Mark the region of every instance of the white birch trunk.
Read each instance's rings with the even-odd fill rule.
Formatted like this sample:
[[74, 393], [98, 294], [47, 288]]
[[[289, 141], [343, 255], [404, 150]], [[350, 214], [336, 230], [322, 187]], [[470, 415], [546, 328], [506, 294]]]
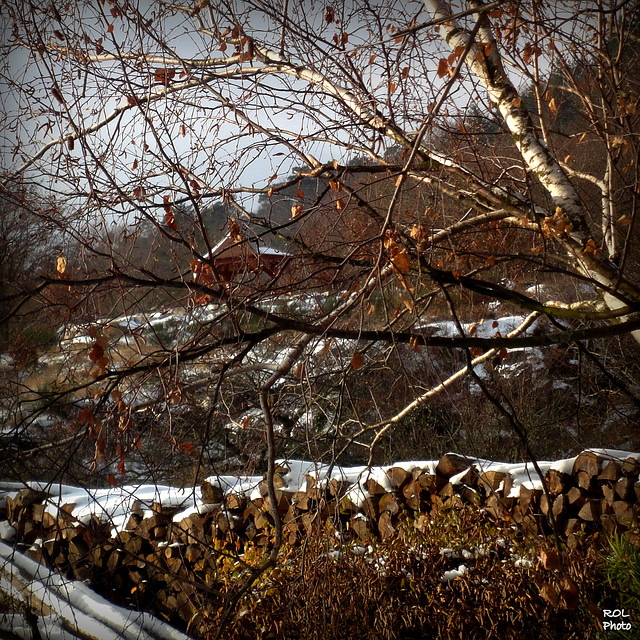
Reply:
[[[482, 50], [476, 43], [472, 44], [465, 62], [487, 92], [491, 101], [496, 104], [514, 141], [528, 168], [538, 179], [548, 192], [555, 206], [555, 212], [551, 215], [548, 227], [554, 238], [563, 244], [581, 273], [593, 279], [610, 291], [605, 296], [606, 302], [611, 309], [622, 308], [628, 302], [640, 302], [640, 292], [637, 287], [623, 278], [614, 263], [601, 253], [589, 249], [595, 246], [588, 230], [577, 191], [556, 159], [536, 133], [529, 115], [505, 69], [486, 15], [478, 13], [478, 19], [484, 22], [478, 32], [477, 41], [483, 44]], [[456, 20], [450, 19], [452, 15], [450, 2], [443, 0], [424, 0], [425, 6], [432, 12], [433, 18], [445, 20], [436, 29], [452, 50], [467, 46], [470, 35]], [[634, 332], [634, 336], [640, 343], [640, 332]]]

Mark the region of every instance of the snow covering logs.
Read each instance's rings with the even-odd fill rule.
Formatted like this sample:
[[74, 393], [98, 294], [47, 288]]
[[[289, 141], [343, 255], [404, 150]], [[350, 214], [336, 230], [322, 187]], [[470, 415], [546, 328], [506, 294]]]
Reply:
[[[534, 535], [551, 532], [551, 519], [571, 546], [578, 532], [618, 531], [640, 547], [640, 536], [635, 532], [640, 508], [640, 454], [606, 450], [588, 450], [569, 460], [538, 463], [544, 475], [547, 492], [530, 464], [503, 464], [448, 453], [438, 461], [402, 463], [389, 467], [347, 469], [300, 461], [280, 462], [275, 480], [277, 507], [282, 517], [285, 541], [294, 546], [316, 531], [334, 532], [337, 542], [364, 542], [378, 535], [382, 540], [394, 535], [403, 517], [412, 518], [418, 531], [426, 527], [439, 510], [474, 504], [486, 517], [515, 525]], [[182, 502], [176, 499], [176, 489], [164, 502], [160, 492], [154, 501], [136, 500], [136, 489], [128, 486], [112, 498], [118, 505], [118, 520], [110, 517], [109, 502], [102, 501], [92, 514], [86, 510], [86, 495], [81, 518], [73, 500], [65, 505], [64, 487], [45, 490], [39, 484], [19, 489], [0, 484], [0, 520], [5, 520], [3, 537], [10, 538], [32, 559], [55, 568], [68, 577], [84, 581], [109, 597], [114, 593], [128, 594], [127, 606], [152, 606], [167, 619], [185, 624], [196, 612], [190, 594], [196, 584], [213, 584], [219, 551], [238, 552], [248, 541], [259, 547], [268, 547], [272, 540], [272, 521], [266, 484], [261, 477], [238, 479], [214, 476], [205, 481], [198, 492], [184, 492]], [[128, 512], [123, 519], [123, 494], [129, 498]]]

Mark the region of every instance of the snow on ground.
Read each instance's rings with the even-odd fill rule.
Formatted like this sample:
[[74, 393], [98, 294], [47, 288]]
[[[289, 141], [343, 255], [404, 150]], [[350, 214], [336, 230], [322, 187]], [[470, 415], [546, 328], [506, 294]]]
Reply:
[[[52, 572], [42, 565], [19, 553], [6, 544], [0, 542], [0, 590], [35, 610], [47, 613], [37, 618], [37, 624], [41, 637], [50, 639], [71, 640], [78, 638], [93, 638], [100, 640], [189, 640], [187, 636], [152, 615], [115, 606], [79, 581], [72, 581]], [[5, 616], [0, 623], [0, 637], [2, 629], [9, 629], [19, 638], [33, 638], [31, 626], [21, 615]], [[69, 629], [79, 631], [78, 635]]]
[[[505, 336], [520, 326], [524, 320], [526, 316], [520, 315], [513, 315], [511, 316], [506, 316], [495, 319], [488, 319], [475, 323], [462, 323], [462, 328], [465, 335], [471, 335], [472, 333], [479, 338], [494, 338], [498, 332], [500, 336]], [[443, 320], [430, 321], [419, 326], [421, 330], [429, 330], [434, 335], [445, 337], [458, 337], [460, 334], [456, 325], [452, 320], [443, 319]], [[533, 331], [539, 322], [537, 320], [526, 330], [529, 332]]]
[[[178, 521], [190, 514], [207, 511], [211, 506], [204, 503], [199, 488], [175, 488], [162, 485], [145, 484], [99, 489], [87, 489], [61, 484], [31, 481], [24, 484], [0, 482], [0, 506], [4, 506], [8, 496], [15, 496], [21, 489], [28, 487], [46, 494], [47, 511], [55, 516], [63, 505], [81, 522], [88, 523], [94, 515], [101, 521], [110, 523], [114, 531], [123, 531], [133, 511], [145, 516], [151, 515], [153, 503], [175, 510], [174, 520]], [[410, 472], [417, 469], [434, 474], [439, 460], [398, 462], [392, 465], [368, 467], [364, 466], [346, 467], [302, 460], [278, 460], [278, 473], [282, 479], [282, 490], [290, 492], [305, 491], [307, 487], [307, 476], [311, 477], [316, 485], [323, 487], [333, 479], [352, 485], [347, 495], [356, 505], [362, 503], [368, 496], [366, 484], [370, 478], [387, 490], [393, 489], [387, 472], [392, 467], [401, 467]], [[481, 473], [489, 470], [507, 473], [513, 482], [510, 496], [518, 496], [520, 485], [533, 489], [542, 489], [542, 481], [536, 472], [532, 463], [504, 463], [467, 456], [467, 462]], [[251, 499], [261, 497], [259, 485], [264, 476], [228, 476], [212, 475], [205, 481], [220, 489], [221, 495], [234, 494], [243, 495]], [[542, 474], [552, 468], [567, 473], [571, 473], [576, 457], [555, 461], [537, 461]], [[630, 456], [640, 461], [640, 454], [608, 449], [587, 449], [605, 460], [615, 459], [622, 461]], [[449, 478], [453, 485], [460, 484], [467, 470]]]

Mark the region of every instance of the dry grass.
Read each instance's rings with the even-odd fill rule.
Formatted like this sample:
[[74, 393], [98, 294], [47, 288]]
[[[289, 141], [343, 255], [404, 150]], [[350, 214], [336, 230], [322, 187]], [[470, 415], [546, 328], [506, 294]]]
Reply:
[[[286, 553], [286, 560], [276, 569], [261, 578], [252, 593], [241, 602], [222, 637], [232, 640], [267, 639], [344, 640], [355, 637], [365, 640], [400, 640], [412, 638], [498, 638], [502, 640], [536, 638], [595, 638], [598, 622], [593, 618], [602, 595], [602, 573], [596, 538], [586, 540], [575, 549], [564, 549], [563, 566], [559, 569], [545, 568], [539, 557], [541, 551], [551, 547], [544, 539], [525, 539], [513, 528], [497, 529], [471, 510], [446, 514], [419, 532], [409, 522], [396, 538], [364, 548], [350, 545], [335, 549], [335, 536], [326, 534], [308, 540], [303, 549]], [[221, 612], [203, 602], [201, 611], [208, 610], [207, 619], [200, 618], [200, 633], [207, 639], [215, 637]], [[448, 582], [442, 581], [443, 573], [464, 563], [468, 570], [464, 576]], [[515, 563], [517, 558], [529, 560], [531, 565]], [[445, 546], [459, 557], [442, 553]]]

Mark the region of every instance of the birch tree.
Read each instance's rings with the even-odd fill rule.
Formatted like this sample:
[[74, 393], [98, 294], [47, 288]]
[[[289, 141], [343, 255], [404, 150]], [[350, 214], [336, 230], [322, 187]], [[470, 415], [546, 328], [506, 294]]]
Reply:
[[[482, 9], [482, 3], [470, 3], [479, 11], [476, 24], [478, 39], [473, 42], [468, 31], [455, 20], [450, 3], [430, 0], [425, 2], [438, 23], [437, 30], [453, 51], [469, 50], [465, 62], [500, 113], [505, 125], [524, 161], [526, 170], [535, 176], [548, 193], [554, 212], [537, 212], [551, 222], [544, 229], [563, 246], [579, 271], [598, 282], [604, 288], [607, 304], [614, 309], [619, 309], [629, 302], [637, 301], [638, 290], [636, 284], [628, 281], [616, 263], [615, 230], [610, 210], [611, 203], [609, 195], [612, 149], [605, 134], [604, 149], [607, 154], [607, 168], [603, 177], [586, 175], [581, 177], [597, 184], [602, 193], [602, 213], [604, 242], [596, 244], [593, 230], [588, 223], [584, 206], [570, 178], [573, 172], [569, 167], [563, 167], [542, 139], [542, 132], [537, 133], [532, 119], [505, 68], [500, 47], [494, 34], [488, 12]], [[596, 112], [599, 108], [606, 112], [604, 105], [592, 105], [588, 96], [580, 95], [593, 126], [602, 131], [603, 122], [598, 120]], [[541, 44], [557, 51], [552, 31], [543, 24], [539, 34]], [[534, 22], [548, 18], [543, 9], [534, 2], [531, 7], [530, 19]], [[624, 119], [629, 115], [625, 105], [629, 98], [620, 96], [618, 123], [624, 127]], [[600, 6], [596, 14], [599, 28], [603, 30], [605, 21], [604, 7]], [[604, 33], [600, 31], [596, 35], [601, 54], [606, 46]], [[530, 41], [523, 46], [533, 48], [533, 53], [526, 56], [537, 58], [541, 50]], [[607, 57], [614, 77], [619, 77], [620, 72], [612, 58]], [[595, 26], [589, 24], [589, 11], [587, 18], [578, 28], [595, 30]], [[532, 208], [531, 221], [536, 223], [536, 211]], [[621, 57], [621, 42], [618, 42], [618, 64]], [[558, 57], [563, 65], [564, 52], [559, 52]], [[538, 25], [532, 24], [531, 31], [538, 31]], [[571, 73], [565, 62], [564, 67], [571, 79]], [[528, 24], [522, 23], [522, 27], [529, 32]], [[636, 98], [632, 96], [633, 108], [634, 113]], [[615, 29], [612, 20], [609, 29]]]

